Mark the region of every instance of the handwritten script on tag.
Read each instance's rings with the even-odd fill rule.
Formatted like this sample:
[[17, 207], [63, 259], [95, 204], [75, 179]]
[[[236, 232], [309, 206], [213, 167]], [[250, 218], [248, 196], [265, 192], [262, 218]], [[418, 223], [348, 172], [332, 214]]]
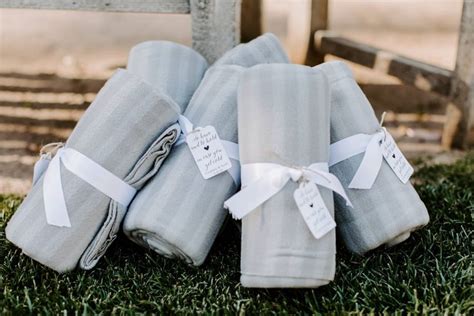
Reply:
[[205, 126], [207, 127], [199, 128], [187, 135], [186, 141], [194, 159], [204, 179], [208, 179], [228, 170], [232, 167], [230, 160], [214, 127], [212, 126]]
[[311, 183], [302, 183], [298, 189], [294, 193], [294, 199], [308, 227], [315, 238], [318, 239], [322, 237], [336, 227], [336, 224], [324, 202], [316, 184], [309, 182]]
[[414, 171], [414, 170], [402, 153], [396, 144], [396, 143], [392, 136], [386, 131], [384, 138], [381, 143], [381, 148], [383, 156], [386, 161], [397, 176], [403, 183], [407, 183]]

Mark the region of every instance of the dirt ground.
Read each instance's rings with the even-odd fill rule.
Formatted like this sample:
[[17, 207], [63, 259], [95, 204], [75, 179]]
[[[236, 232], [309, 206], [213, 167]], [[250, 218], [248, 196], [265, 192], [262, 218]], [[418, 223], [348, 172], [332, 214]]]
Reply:
[[[78, 119], [106, 78], [117, 68], [125, 65], [128, 51], [134, 44], [151, 39], [162, 39], [176, 41], [187, 45], [191, 45], [190, 17], [182, 15], [127, 14], [110, 13], [16, 10], [2, 9], [0, 13], [0, 192], [24, 194], [29, 189], [33, 165], [41, 146], [49, 142], [66, 139]], [[458, 31], [462, 0], [386, 0], [382, 1], [360, 0], [331, 0], [330, 5], [330, 29], [345, 36], [450, 69], [454, 67]], [[379, 114], [385, 110], [390, 111], [385, 122], [410, 157], [429, 157], [436, 162], [450, 161], [463, 154], [456, 152], [443, 153], [439, 145], [446, 101], [438, 96], [400, 85], [396, 78], [379, 75], [365, 68], [351, 64], [358, 80]], [[301, 51], [289, 35], [286, 26], [293, 10], [301, 10], [302, 0], [264, 0], [264, 30], [276, 33], [285, 45], [294, 62], [298, 62]]]

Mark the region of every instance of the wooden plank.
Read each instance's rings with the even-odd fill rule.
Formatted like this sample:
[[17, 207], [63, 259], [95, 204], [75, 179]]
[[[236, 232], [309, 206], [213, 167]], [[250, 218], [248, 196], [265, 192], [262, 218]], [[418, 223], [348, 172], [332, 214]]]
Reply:
[[191, 0], [192, 36], [193, 48], [200, 52], [210, 63], [212, 63], [230, 49], [240, 42], [241, 0]]
[[452, 81], [451, 96], [452, 102], [448, 105], [447, 112], [447, 122], [444, 130], [442, 143], [445, 148], [452, 146], [460, 148], [466, 148], [474, 144], [474, 45], [474, 1], [469, 0], [465, 0], [464, 3], [459, 36], [458, 49], [455, 69]]
[[190, 12], [190, 5], [189, 0], [2, 0], [0, 3], [0, 8], [13, 8], [36, 9], [63, 10], [101, 11], [116, 12], [129, 12], [152, 13], [176, 13], [185, 14]]
[[309, 42], [306, 54], [305, 63], [307, 65], [313, 66], [324, 62], [324, 54], [322, 54], [315, 49], [313, 33], [314, 35], [317, 31], [326, 30], [328, 27], [328, 0], [311, 0], [311, 6], [310, 31]]
[[330, 32], [324, 31], [319, 31], [314, 34], [315, 48], [322, 54], [330, 54], [356, 63], [373, 69], [380, 72], [397, 77], [406, 84], [414, 86], [425, 91], [430, 91], [438, 93], [442, 95], [449, 96], [451, 83], [452, 71], [425, 63], [387, 51], [371, 46], [340, 37]]
[[304, 63], [308, 46], [308, 40], [310, 36], [310, 22], [311, 0], [301, 0], [297, 1], [286, 1], [286, 11], [287, 21], [286, 26], [285, 47], [292, 63], [300, 64]]
[[262, 34], [262, 0], [242, 0], [241, 15], [241, 42], [248, 42]]

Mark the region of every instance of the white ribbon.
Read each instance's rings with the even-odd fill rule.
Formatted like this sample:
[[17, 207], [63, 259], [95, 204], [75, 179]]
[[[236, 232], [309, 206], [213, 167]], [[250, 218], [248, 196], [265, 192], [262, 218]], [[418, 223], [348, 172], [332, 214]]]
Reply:
[[53, 157], [59, 149], [63, 147], [65, 143], [59, 142], [54, 142], [43, 146], [40, 151], [40, 158], [36, 162], [34, 166], [32, 183], [33, 187], [36, 184], [47, 169]]
[[124, 206], [128, 206], [136, 193], [136, 189], [131, 186], [83, 154], [71, 148], [59, 148], [55, 156], [51, 160], [45, 172], [43, 183], [43, 195], [46, 218], [48, 224], [61, 227], [71, 227], [61, 179], [61, 164], [71, 172], [101, 192]]
[[[224, 140], [220, 140], [229, 158], [236, 161], [232, 163], [232, 167], [226, 171], [230, 174], [230, 175], [237, 186], [240, 186], [240, 163], [239, 148], [238, 144], [228, 141]], [[181, 128], [181, 132], [174, 146], [178, 146], [186, 142], [186, 138], [188, 134], [192, 132], [194, 128], [193, 124], [184, 116], [180, 114], [178, 121]]]
[[381, 148], [381, 144], [385, 137], [387, 132], [385, 128], [382, 128], [372, 135], [366, 134], [357, 134], [343, 139], [330, 145], [330, 157], [329, 166], [332, 166], [342, 161], [364, 152], [365, 152], [364, 156], [360, 165], [348, 187], [352, 189], [370, 189], [375, 181], [381, 167], [383, 159], [383, 154]]
[[242, 165], [242, 177], [243, 189], [228, 200], [224, 202], [224, 207], [229, 210], [233, 217], [237, 219], [241, 219], [280, 191], [290, 179], [295, 182], [302, 180], [309, 181], [338, 193], [346, 200], [346, 204], [352, 207], [352, 205], [337, 177], [329, 173], [327, 163], [316, 163], [306, 167], [297, 168], [295, 167], [288, 167], [273, 163], [255, 163], [253, 164], [246, 164]]
[[38, 181], [47, 169], [52, 159], [50, 154], [41, 154], [39, 160], [37, 160], [34, 166], [32, 183], [33, 187]]

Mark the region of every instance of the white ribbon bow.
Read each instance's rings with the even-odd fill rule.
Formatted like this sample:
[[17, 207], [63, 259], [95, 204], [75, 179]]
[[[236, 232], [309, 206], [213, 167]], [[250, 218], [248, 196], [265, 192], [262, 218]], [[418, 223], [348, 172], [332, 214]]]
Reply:
[[290, 179], [295, 182], [302, 180], [309, 181], [338, 193], [346, 200], [346, 204], [352, 207], [352, 205], [337, 177], [328, 172], [328, 167], [326, 163], [316, 163], [306, 167], [297, 168], [293, 167], [288, 167], [273, 163], [256, 163], [252, 164], [246, 164], [242, 165], [242, 182], [245, 187], [231, 198], [224, 202], [224, 207], [229, 210], [234, 219], [241, 219], [280, 191]]
[[[55, 156], [51, 160], [51, 154], [47, 154], [46, 160], [50, 160], [49, 164], [46, 169], [44, 160], [41, 168], [37, 169], [40, 173], [45, 171], [43, 182], [43, 196], [46, 219], [48, 224], [60, 227], [71, 227], [61, 179], [61, 163], [68, 170], [101, 192], [124, 206], [128, 206], [136, 193], [136, 189], [131, 186], [83, 154], [71, 148], [59, 148]], [[41, 175], [35, 171], [34, 179], [38, 179]], [[40, 161], [44, 158], [42, 154]]]
[[377, 177], [383, 161], [383, 154], [381, 148], [381, 144], [385, 137], [387, 132], [385, 128], [379, 128], [381, 129], [372, 135], [366, 134], [357, 134], [343, 139], [330, 145], [330, 157], [329, 166], [332, 166], [342, 161], [364, 152], [365, 153], [360, 165], [348, 187], [352, 189], [370, 189], [374, 183]]
[[[220, 139], [221, 142], [229, 158], [237, 162], [232, 163], [232, 167], [226, 171], [231, 175], [231, 176], [236, 186], [240, 186], [240, 165], [239, 148], [238, 144], [228, 141]], [[180, 114], [178, 122], [181, 128], [181, 132], [174, 146], [178, 146], [186, 142], [186, 138], [188, 134], [192, 132], [194, 128], [193, 124], [184, 116]]]

